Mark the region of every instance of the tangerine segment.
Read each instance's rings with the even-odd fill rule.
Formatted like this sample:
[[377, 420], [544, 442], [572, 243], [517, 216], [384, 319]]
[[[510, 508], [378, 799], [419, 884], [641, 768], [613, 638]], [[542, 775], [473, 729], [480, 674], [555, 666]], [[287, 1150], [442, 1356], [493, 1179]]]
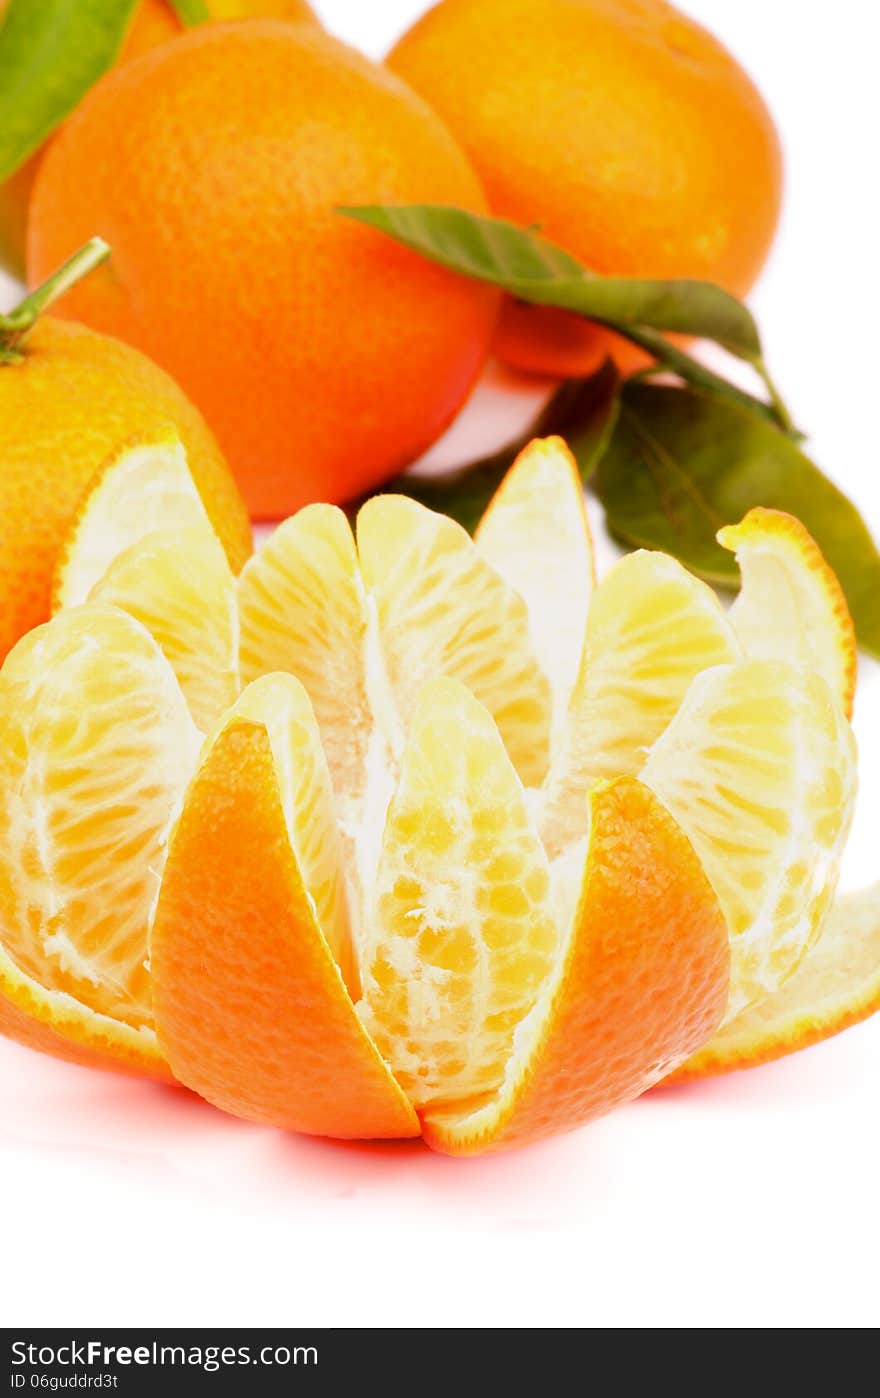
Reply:
[[529, 1012], [553, 964], [558, 938], [551, 910], [549, 867], [526, 809], [525, 794], [489, 712], [456, 680], [440, 679], [425, 688], [414, 716], [403, 758], [400, 781], [389, 808], [363, 953], [364, 1002], [358, 1007], [365, 1025], [414, 1106], [449, 1104], [497, 1090], [518, 1026]]
[[4, 998], [0, 1016], [4, 1032], [81, 1062], [110, 1056], [129, 1069], [164, 1075], [154, 1035], [147, 961], [147, 926], [158, 889], [172, 810], [196, 760], [199, 739], [171, 669], [144, 628], [122, 612], [106, 606], [90, 605], [71, 609], [27, 634], [9, 653], [0, 674], [0, 991]]
[[747, 655], [760, 659], [779, 659], [805, 665], [826, 678], [839, 699], [847, 717], [851, 719], [856, 682], [857, 648], [854, 626], [841, 585], [812, 537], [799, 520], [783, 512], [765, 508], [753, 508], [738, 525], [724, 527], [717, 536], [722, 546], [735, 553], [742, 575], [742, 589], [731, 610], [730, 619]]
[[343, 512], [334, 506], [314, 503], [282, 523], [244, 567], [239, 579], [238, 596], [241, 624], [241, 670], [245, 684], [275, 670], [296, 674], [307, 690], [316, 715], [338, 798], [343, 805], [348, 797], [357, 800], [363, 793], [367, 752], [373, 721], [367, 690], [367, 659], [368, 609], [351, 529]]
[[493, 497], [474, 535], [479, 552], [526, 602], [536, 655], [553, 688], [555, 718], [564, 716], [575, 681], [583, 645], [589, 600], [595, 581], [595, 564], [582, 484], [576, 461], [565, 443], [559, 436], [532, 440], [519, 455]]
[[648, 789], [631, 776], [599, 784], [590, 795], [590, 838], [575, 909], [558, 962], [533, 1011], [519, 1029], [500, 1089], [483, 1106], [423, 1112], [423, 1134], [431, 1148], [456, 1155], [503, 1150], [574, 1128], [645, 1091], [694, 1052], [718, 1025], [726, 1005], [729, 956], [726, 927], [716, 898], [686, 837]]
[[840, 898], [833, 907], [818, 942], [780, 990], [746, 1010], [723, 1028], [674, 1075], [673, 1082], [687, 1081], [755, 1066], [818, 1043], [865, 1019], [880, 1009], [880, 883]]
[[86, 602], [95, 584], [104, 576], [112, 562], [126, 549], [153, 534], [197, 526], [213, 529], [188, 466], [185, 448], [172, 428], [165, 433], [131, 440], [105, 462], [86, 491], [57, 560], [53, 585], [53, 612]]
[[196, 761], [199, 740], [173, 673], [145, 629], [116, 608], [88, 605], [71, 610], [29, 633], [12, 649], [0, 673], [0, 865], [4, 947], [22, 971], [47, 989], [68, 995], [93, 1010], [136, 1027], [152, 1023], [146, 948], [148, 919], [156, 897], [172, 810]]
[[112, 604], [129, 613], [145, 626], [170, 662], [199, 730], [208, 732], [240, 692], [238, 656], [239, 626], [235, 582], [219, 539], [204, 525], [178, 531], [152, 534], [122, 552], [92, 589], [88, 600]]
[[638, 773], [651, 746], [676, 714], [694, 677], [708, 667], [741, 659], [739, 646], [713, 591], [666, 554], [641, 550], [619, 559], [596, 589], [590, 603], [581, 662], [560, 745], [547, 786], [542, 834], [552, 856], [586, 833], [586, 792], [597, 779]]
[[818, 676], [782, 661], [752, 661], [712, 669], [696, 678], [678, 714], [652, 750], [642, 774], [690, 838], [717, 893], [728, 923], [732, 947], [731, 993], [726, 1022], [783, 985], [818, 938], [836, 888], [842, 853], [851, 822], [856, 788], [856, 750], [852, 732], [828, 685]]
[[367, 501], [357, 518], [357, 539], [363, 578], [377, 608], [379, 633], [391, 687], [406, 727], [411, 722], [422, 688], [435, 678], [448, 677], [461, 681], [492, 714], [521, 779], [528, 785], [539, 785], [547, 769], [552, 699], [549, 683], [536, 657], [525, 602], [481, 556], [466, 531], [453, 521], [401, 496], [383, 495]]
[[307, 886], [305, 871], [293, 845], [283, 791], [286, 780], [276, 761], [267, 722], [237, 715], [224, 725], [207, 749], [189, 790], [172, 840], [153, 928], [151, 958], [159, 1039], [178, 1078], [217, 1106], [243, 1118], [307, 1133], [351, 1138], [417, 1136], [417, 1117], [363, 1029], [317, 917], [316, 901]]

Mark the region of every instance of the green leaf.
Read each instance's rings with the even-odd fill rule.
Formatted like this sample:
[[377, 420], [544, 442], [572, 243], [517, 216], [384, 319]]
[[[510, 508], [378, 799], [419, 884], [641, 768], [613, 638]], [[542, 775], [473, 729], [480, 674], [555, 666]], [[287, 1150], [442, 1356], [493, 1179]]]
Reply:
[[731, 295], [712, 283], [690, 279], [660, 280], [593, 275], [568, 253], [534, 232], [521, 229], [506, 220], [478, 216], [453, 207], [429, 205], [342, 207], [338, 212], [372, 226], [410, 248], [459, 273], [491, 283], [522, 300], [570, 311], [615, 326], [640, 327], [710, 338], [750, 362], [760, 358], [762, 343], [750, 311]]
[[864, 521], [852, 503], [785, 434], [735, 404], [695, 390], [632, 381], [623, 388], [617, 428], [598, 466], [597, 485], [611, 531], [628, 545], [665, 549], [708, 580], [727, 587], [738, 587], [738, 571], [733, 555], [719, 546], [714, 537], [721, 525], [738, 522], [752, 506], [774, 507], [797, 516], [816, 539], [844, 588], [862, 646], [880, 658], [880, 555]]
[[[662, 367], [696, 386], [714, 392], [779, 425], [794, 438], [800, 437], [763, 359], [757, 327], [747, 308], [713, 283], [683, 279], [667, 281], [597, 276], [560, 248], [534, 233], [500, 219], [486, 218], [443, 205], [344, 207], [336, 211], [381, 231], [410, 248], [460, 274], [488, 282], [525, 301], [566, 310], [609, 327], [646, 351]], [[769, 401], [754, 396], [713, 371], [665, 337], [664, 330], [710, 338], [749, 364], [761, 379]]]
[[204, 0], [169, 0], [183, 27], [192, 27], [210, 21], [211, 15]]
[[51, 134], [118, 56], [137, 0], [11, 0], [0, 30], [0, 181], [13, 173]]
[[561, 435], [566, 439], [577, 461], [583, 481], [588, 480], [609, 440], [616, 420], [620, 379], [612, 362], [608, 361], [589, 379], [569, 381], [563, 385], [522, 435], [497, 453], [476, 462], [449, 476], [437, 478], [402, 475], [383, 489], [407, 495], [435, 510], [450, 515], [472, 533], [507, 471], [523, 447], [535, 437]]

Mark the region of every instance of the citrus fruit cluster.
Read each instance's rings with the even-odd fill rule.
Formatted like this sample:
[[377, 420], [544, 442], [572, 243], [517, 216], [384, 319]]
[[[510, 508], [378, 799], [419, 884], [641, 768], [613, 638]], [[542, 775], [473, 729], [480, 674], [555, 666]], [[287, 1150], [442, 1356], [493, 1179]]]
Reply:
[[595, 273], [658, 278], [707, 278], [742, 296], [756, 279], [776, 232], [782, 185], [781, 155], [774, 124], [755, 86], [731, 54], [698, 24], [660, 0], [441, 0], [414, 24], [379, 65], [329, 35], [304, 0], [209, 0], [206, 23], [184, 30], [167, 0], [141, 0], [114, 68], [89, 91], [50, 143], [0, 188], [0, 241], [35, 286], [94, 234], [112, 246], [112, 261], [72, 290], [58, 313], [143, 351], [178, 382], [216, 434], [253, 516], [275, 520], [313, 500], [350, 501], [392, 479], [436, 440], [463, 405], [491, 350], [518, 370], [559, 377], [587, 375], [611, 352], [627, 371], [647, 357], [603, 326], [559, 310], [529, 305], [437, 265], [337, 212], [341, 206], [432, 204], [497, 215], [543, 232]]
[[503, 1149], [576, 1126], [668, 1078], [744, 1066], [827, 1034], [876, 1007], [880, 978], [863, 907], [830, 911], [855, 794], [855, 751], [849, 720], [855, 676], [854, 632], [837, 582], [804, 529], [792, 517], [758, 509], [719, 536], [739, 557], [744, 589], [728, 616], [709, 589], [666, 555], [642, 551], [621, 559], [597, 585], [578, 471], [561, 439], [535, 440], [511, 468], [473, 540], [453, 522], [401, 496], [375, 496], [359, 512], [355, 534], [336, 506], [312, 504], [282, 524], [235, 578], [189, 470], [182, 442], [170, 432], [130, 443], [107, 464], [87, 491], [56, 565], [52, 619], [23, 637], [0, 670], [0, 1028], [66, 1058], [178, 1080], [230, 1113], [275, 1126], [337, 1137], [417, 1137], [452, 1155]]

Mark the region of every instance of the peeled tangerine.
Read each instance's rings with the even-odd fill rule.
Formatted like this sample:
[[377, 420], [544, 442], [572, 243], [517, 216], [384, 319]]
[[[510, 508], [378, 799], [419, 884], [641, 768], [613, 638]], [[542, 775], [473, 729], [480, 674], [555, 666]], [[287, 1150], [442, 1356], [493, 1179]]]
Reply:
[[0, 1028], [43, 1049], [128, 1070], [171, 1074], [224, 1110], [269, 1125], [340, 1137], [417, 1137], [454, 1155], [503, 1149], [576, 1126], [670, 1076], [712, 1073], [790, 1051], [871, 1012], [880, 1000], [878, 921], [866, 898], [830, 909], [855, 794], [855, 754], [849, 723], [856, 657], [852, 627], [837, 581], [797, 520], [758, 510], [719, 537], [741, 560], [744, 590], [728, 617], [711, 591], [668, 556], [641, 551], [619, 561], [597, 586], [577, 467], [560, 439], [535, 442], [519, 456], [472, 540], [452, 521], [398, 495], [371, 499], [352, 530], [337, 508], [312, 504], [284, 522], [234, 580], [173, 438], [126, 446], [92, 484], [58, 566], [55, 619], [20, 642], [0, 672], [0, 897], [3, 907]]

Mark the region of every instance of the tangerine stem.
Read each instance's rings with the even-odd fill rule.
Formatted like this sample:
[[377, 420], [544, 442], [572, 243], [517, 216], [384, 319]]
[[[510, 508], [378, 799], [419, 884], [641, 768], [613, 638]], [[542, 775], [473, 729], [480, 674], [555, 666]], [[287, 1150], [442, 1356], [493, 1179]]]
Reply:
[[0, 314], [0, 362], [15, 362], [21, 358], [20, 346], [23, 339], [32, 329], [41, 315], [84, 277], [106, 260], [112, 249], [101, 237], [94, 237], [85, 244], [46, 280], [9, 313]]

